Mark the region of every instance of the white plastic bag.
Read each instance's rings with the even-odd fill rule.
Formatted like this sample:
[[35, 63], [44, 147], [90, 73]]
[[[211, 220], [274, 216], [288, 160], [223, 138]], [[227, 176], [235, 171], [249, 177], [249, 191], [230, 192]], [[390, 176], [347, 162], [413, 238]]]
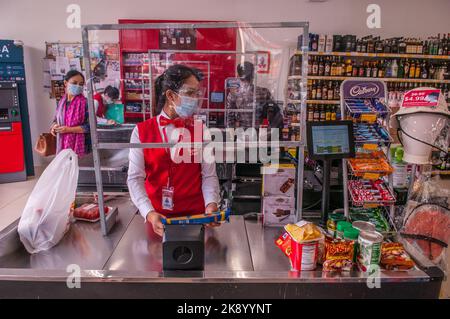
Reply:
[[54, 246], [62, 239], [70, 224], [70, 208], [75, 199], [78, 180], [78, 157], [71, 149], [64, 149], [53, 160], [43, 173], [36, 184], [28, 200], [21, 217], [18, 227], [18, 231], [20, 238], [26, 249], [31, 254], [50, 249]]

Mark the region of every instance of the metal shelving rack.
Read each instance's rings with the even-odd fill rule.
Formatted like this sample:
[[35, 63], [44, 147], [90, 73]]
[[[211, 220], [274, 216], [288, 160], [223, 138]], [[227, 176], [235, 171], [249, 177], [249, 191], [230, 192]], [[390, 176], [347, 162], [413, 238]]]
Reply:
[[[214, 22], [213, 22], [211, 23], [154, 23], [132, 24], [108, 24], [86, 25], [82, 26], [82, 37], [84, 61], [85, 65], [89, 65], [90, 58], [89, 41], [89, 31], [96, 31], [103, 30], [107, 31], [118, 30], [150, 30], [171, 28], [175, 29], [244, 28], [266, 29], [271, 28], [301, 28], [303, 31], [303, 41], [301, 49], [301, 53], [307, 58], [302, 61], [303, 74], [307, 74], [308, 64], [307, 62], [309, 34], [309, 22], [283, 22], [261, 23]], [[164, 148], [174, 146], [174, 143], [99, 143], [95, 113], [93, 95], [94, 91], [92, 70], [87, 67], [86, 72], [87, 80], [89, 120], [92, 144], [92, 148], [100, 214], [101, 231], [105, 237], [114, 225], [114, 220], [107, 220], [104, 211], [104, 201], [103, 188], [99, 150], [104, 149], [154, 148]], [[279, 147], [298, 147], [297, 184], [297, 219], [301, 218], [302, 214], [303, 175], [305, 135], [303, 130], [301, 137], [301, 141], [295, 142], [280, 142]], [[301, 107], [300, 111], [301, 117], [301, 122], [305, 128], [306, 118], [306, 99], [307, 95], [306, 88], [306, 77], [302, 78], [301, 95]], [[198, 143], [188, 143], [188, 145], [177, 145], [182, 146], [198, 146]]]
[[[369, 114], [375, 114], [377, 123], [381, 125], [378, 121], [381, 115], [384, 122], [384, 127], [386, 127], [389, 121], [390, 113], [390, 108], [386, 105], [387, 97], [387, 88], [385, 83], [379, 79], [375, 80], [368, 80], [370, 79], [360, 80], [351, 79], [344, 81], [341, 85], [340, 93], [341, 99], [341, 112], [343, 120], [351, 114], [349, 109], [347, 107], [344, 85], [347, 83], [354, 83], [364, 85], [364, 83], [377, 83], [379, 87], [383, 88], [384, 94], [379, 94], [373, 98], [380, 98], [383, 102], [386, 108], [386, 112], [372, 112]], [[348, 160], [343, 159], [343, 182], [344, 204], [344, 213], [346, 217], [349, 217], [349, 203], [352, 198], [349, 194], [349, 167]], [[376, 140], [370, 139], [363, 141], [355, 141], [356, 147], [361, 147], [365, 144], [373, 144], [380, 148], [384, 147], [387, 161], [390, 156], [390, 147], [392, 140], [387, 130], [386, 131], [388, 135], [385, 139]], [[388, 214], [388, 221], [392, 219], [394, 210], [395, 198], [392, 202], [385, 201], [385, 205], [381, 205], [379, 206], [390, 207]], [[393, 178], [391, 173], [387, 177], [387, 185], [391, 194], [395, 194], [393, 188]], [[379, 204], [379, 202], [364, 202], [365, 204], [373, 206]], [[361, 180], [360, 177], [355, 179]], [[383, 179], [383, 176], [379, 177]], [[391, 221], [391, 226], [393, 225]]]

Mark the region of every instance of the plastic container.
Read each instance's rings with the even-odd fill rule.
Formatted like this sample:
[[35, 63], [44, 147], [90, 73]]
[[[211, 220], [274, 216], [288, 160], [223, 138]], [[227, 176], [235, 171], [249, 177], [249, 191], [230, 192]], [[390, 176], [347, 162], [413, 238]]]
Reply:
[[361, 232], [364, 231], [368, 232], [372, 232], [376, 231], [376, 226], [372, 223], [364, 221], [354, 221], [351, 226]]
[[348, 228], [352, 227], [352, 224], [350, 222], [346, 221], [340, 221], [337, 223], [336, 234], [336, 238], [344, 239], [344, 231], [347, 227]]
[[360, 270], [364, 272], [368, 271], [372, 265], [379, 265], [381, 258], [381, 247], [383, 239], [383, 234], [376, 232], [364, 232], [364, 231], [360, 233], [358, 240], [359, 248], [359, 252], [357, 260], [358, 264]]
[[359, 250], [358, 239], [360, 232], [359, 230], [353, 227], [349, 227], [344, 230], [344, 238], [345, 240], [354, 241], [353, 260], [354, 263], [356, 263], [356, 259]]
[[343, 213], [332, 213], [334, 214], [330, 214], [327, 221], [327, 234], [333, 238], [337, 237], [336, 236], [337, 223], [340, 221], [346, 221], [346, 219]]
[[292, 270], [301, 271], [310, 271], [316, 269], [319, 251], [319, 240], [315, 240], [306, 242], [299, 243], [293, 240], [291, 242], [291, 255], [290, 255]]

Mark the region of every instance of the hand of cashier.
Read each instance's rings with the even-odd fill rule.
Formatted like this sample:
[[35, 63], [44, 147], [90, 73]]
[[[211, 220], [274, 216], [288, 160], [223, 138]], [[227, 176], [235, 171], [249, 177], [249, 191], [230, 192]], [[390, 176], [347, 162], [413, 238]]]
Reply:
[[[154, 232], [160, 236], [163, 236], [164, 228], [163, 224], [161, 220], [163, 216], [155, 211], [151, 211], [151, 212], [147, 214], [147, 220], [152, 226]], [[216, 203], [212, 203], [208, 204], [205, 210], [205, 214], [210, 214], [218, 211], [218, 207]], [[206, 225], [209, 227], [216, 227], [220, 226], [220, 223], [211, 223]]]

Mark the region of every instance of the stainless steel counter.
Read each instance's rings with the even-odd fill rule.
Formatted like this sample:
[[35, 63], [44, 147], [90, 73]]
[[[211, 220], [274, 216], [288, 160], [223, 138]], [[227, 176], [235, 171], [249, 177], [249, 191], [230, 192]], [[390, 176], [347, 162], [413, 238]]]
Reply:
[[[205, 235], [205, 271], [253, 271], [251, 256], [246, 233], [244, 220], [242, 216], [231, 216], [231, 223], [225, 224], [218, 228], [207, 228]], [[147, 236], [146, 226], [141, 216], [135, 216], [126, 233], [115, 250], [105, 267], [106, 270], [121, 271], [147, 271], [162, 272], [162, 245], [160, 240]]]
[[[146, 224], [128, 198], [119, 198], [107, 204], [119, 206], [119, 219], [109, 237], [102, 237], [99, 225], [77, 222], [59, 244], [47, 252], [31, 256], [22, 248], [0, 259], [0, 297], [15, 296], [57, 296], [61, 294], [70, 297], [121, 297], [122, 293], [135, 297], [164, 298], [194, 296], [200, 298], [247, 298], [271, 298], [324, 296], [383, 297], [398, 296], [406, 298], [421, 297], [432, 298], [438, 296], [441, 279], [439, 272], [434, 276], [420, 269], [404, 272], [381, 271], [379, 281], [383, 289], [368, 289], [368, 275], [356, 271], [349, 273], [324, 273], [320, 271], [291, 272], [289, 260], [276, 246], [274, 242], [282, 232], [282, 228], [263, 228], [260, 222], [244, 220], [243, 216], [232, 216], [229, 223], [217, 228], [207, 229], [205, 247], [205, 272], [162, 272], [162, 245], [160, 240], [152, 239], [147, 235]], [[66, 267], [71, 264], [78, 264], [82, 269], [80, 281], [91, 290], [83, 290], [83, 294], [73, 290], [69, 291], [66, 285], [67, 276]], [[18, 285], [24, 289], [11, 289]]]
[[13, 253], [0, 258], [0, 268], [26, 268], [34, 270], [39, 269], [55, 270], [60, 269], [65, 271], [68, 265], [73, 264], [77, 264], [83, 269], [103, 269], [106, 263], [115, 249], [120, 240], [126, 231], [130, 222], [136, 214], [137, 210], [127, 196], [106, 202], [108, 206], [117, 206], [119, 210], [117, 221], [109, 236], [104, 237], [101, 232], [99, 223], [79, 222], [74, 223], [60, 243], [47, 251], [31, 255], [22, 247]]

